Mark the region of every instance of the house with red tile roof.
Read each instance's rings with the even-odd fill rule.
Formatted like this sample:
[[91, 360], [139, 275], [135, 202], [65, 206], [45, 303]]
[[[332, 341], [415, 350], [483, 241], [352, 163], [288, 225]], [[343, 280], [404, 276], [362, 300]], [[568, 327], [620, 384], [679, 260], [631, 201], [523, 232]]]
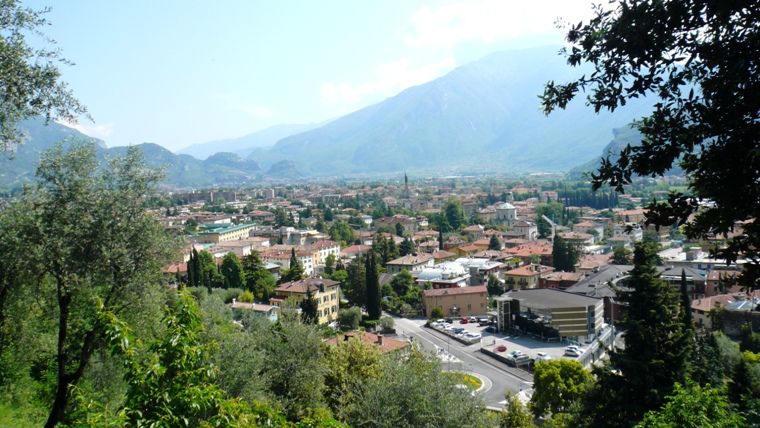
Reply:
[[346, 342], [352, 339], [356, 339], [368, 346], [378, 346], [383, 353], [387, 353], [402, 350], [410, 346], [410, 343], [390, 337], [363, 331], [356, 331], [343, 334], [327, 340], [324, 343], [329, 346], [336, 346], [342, 342]]

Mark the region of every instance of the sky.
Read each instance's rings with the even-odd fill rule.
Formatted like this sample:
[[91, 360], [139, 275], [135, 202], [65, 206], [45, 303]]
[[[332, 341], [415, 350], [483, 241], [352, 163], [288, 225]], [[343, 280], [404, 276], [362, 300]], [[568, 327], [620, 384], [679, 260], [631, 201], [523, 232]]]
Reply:
[[174, 151], [197, 143], [240, 137], [273, 125], [316, 123], [336, 118], [396, 95], [404, 89], [430, 81], [494, 51], [563, 44], [564, 32], [556, 27], [558, 17], [573, 24], [592, 16], [591, 0], [476, 0], [290, 1], [231, 0], [216, 2], [188, 0], [79, 1], [25, 0], [21, 4], [35, 9], [52, 8], [45, 16], [50, 24], [42, 30], [74, 65], [61, 67], [62, 79], [87, 108], [94, 121], [83, 119], [75, 127], [88, 135], [102, 139], [110, 147], [152, 142]]

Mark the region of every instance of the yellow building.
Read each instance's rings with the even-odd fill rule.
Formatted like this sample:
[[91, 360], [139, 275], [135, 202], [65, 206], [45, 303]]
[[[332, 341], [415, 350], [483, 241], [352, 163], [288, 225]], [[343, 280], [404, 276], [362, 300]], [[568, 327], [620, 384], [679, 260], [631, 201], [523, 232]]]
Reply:
[[276, 288], [273, 292], [274, 297], [270, 298], [270, 304], [283, 310], [282, 305], [285, 300], [291, 298], [298, 306], [305, 299], [309, 289], [318, 305], [317, 313], [319, 324], [326, 324], [331, 322], [337, 318], [339, 303], [339, 282], [326, 279], [316, 278], [307, 278], [301, 280], [282, 284]]
[[505, 280], [505, 286], [509, 289], [530, 289], [537, 288], [540, 280], [541, 276], [553, 271], [555, 271], [553, 267], [534, 264], [520, 267], [504, 272], [503, 276]]

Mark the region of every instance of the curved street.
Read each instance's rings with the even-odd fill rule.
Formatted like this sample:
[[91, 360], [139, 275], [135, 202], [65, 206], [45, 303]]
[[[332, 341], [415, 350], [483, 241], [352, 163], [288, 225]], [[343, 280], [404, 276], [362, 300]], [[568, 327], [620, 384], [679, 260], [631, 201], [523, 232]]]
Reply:
[[398, 317], [388, 314], [394, 318], [397, 335], [411, 337], [414, 342], [433, 353], [442, 355], [442, 370], [459, 370], [476, 375], [484, 381], [480, 392], [487, 406], [494, 408], [502, 408], [505, 401], [505, 395], [507, 391], [514, 393], [529, 389], [532, 384], [532, 376], [528, 373], [510, 367], [480, 352], [480, 343], [466, 345], [450, 338], [442, 333], [424, 327], [426, 320], [422, 319], [410, 319]]

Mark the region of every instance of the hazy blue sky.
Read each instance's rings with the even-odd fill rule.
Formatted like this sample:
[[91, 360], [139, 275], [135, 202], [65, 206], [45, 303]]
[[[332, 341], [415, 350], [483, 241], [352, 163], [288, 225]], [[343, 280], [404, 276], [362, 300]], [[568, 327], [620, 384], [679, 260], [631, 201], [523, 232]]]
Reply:
[[[70, 0], [53, 2], [45, 34], [56, 40], [65, 57], [76, 65], [63, 68], [63, 77], [90, 112], [95, 122], [81, 121], [79, 130], [104, 140], [110, 146], [154, 142], [172, 150], [212, 140], [242, 136], [275, 124], [317, 122], [340, 116], [399, 93], [402, 89], [438, 78], [458, 66], [499, 50], [563, 43], [563, 33], [553, 25], [559, 16], [574, 23], [591, 16], [591, 0], [486, 0], [464, 1], [445, 0], [321, 1], [312, 0], [226, 1], [91, 1]], [[23, 3], [38, 10], [50, 2], [28, 0]]]

